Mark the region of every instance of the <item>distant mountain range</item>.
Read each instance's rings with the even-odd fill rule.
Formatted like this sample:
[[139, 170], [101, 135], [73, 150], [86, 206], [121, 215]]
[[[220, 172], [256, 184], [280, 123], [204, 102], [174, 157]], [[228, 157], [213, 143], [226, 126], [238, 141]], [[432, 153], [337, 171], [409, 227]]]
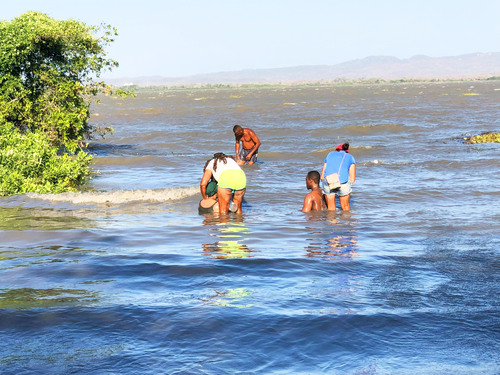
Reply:
[[107, 83], [119, 86], [129, 85], [148, 86], [168, 86], [191, 85], [224, 84], [234, 85], [243, 84], [277, 84], [322, 83], [361, 80], [371, 80], [375, 79], [388, 80], [411, 79], [419, 80], [438, 79], [473, 79], [500, 76], [500, 52], [492, 53], [479, 53], [448, 57], [438, 57], [416, 56], [406, 59], [387, 56], [374, 56], [333, 65], [298, 66], [294, 67], [267, 69], [255, 69], [194, 75], [185, 77], [164, 77], [158, 76], [112, 79], [106, 79]]

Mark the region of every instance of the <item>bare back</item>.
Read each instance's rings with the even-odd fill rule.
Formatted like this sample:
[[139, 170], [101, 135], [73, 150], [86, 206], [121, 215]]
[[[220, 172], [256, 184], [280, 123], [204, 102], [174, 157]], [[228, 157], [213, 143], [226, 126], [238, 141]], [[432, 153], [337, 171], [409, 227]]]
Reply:
[[320, 188], [315, 188], [317, 189], [314, 189], [305, 196], [304, 201], [302, 212], [307, 212], [315, 210], [321, 210], [325, 208], [325, 204], [323, 198], [323, 194]]

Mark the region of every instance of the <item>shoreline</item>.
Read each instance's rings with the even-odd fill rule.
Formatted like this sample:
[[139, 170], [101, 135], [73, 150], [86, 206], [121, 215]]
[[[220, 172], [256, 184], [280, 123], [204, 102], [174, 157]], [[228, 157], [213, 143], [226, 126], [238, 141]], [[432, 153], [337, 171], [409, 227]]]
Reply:
[[146, 86], [133, 84], [131, 85], [112, 86], [121, 89], [131, 90], [135, 92], [181, 91], [184, 90], [222, 90], [245, 89], [285, 88], [316, 87], [337, 87], [352, 86], [375, 85], [421, 84], [424, 83], [451, 83], [500, 81], [500, 76], [490, 76], [492, 77], [460, 78], [410, 79], [396, 79], [392, 80], [378, 79], [367, 79], [349, 80], [337, 79], [332, 81], [288, 82], [264, 83], [243, 83], [239, 84], [233, 83], [225, 83], [213, 84], [209, 83], [164, 85], [152, 85]]

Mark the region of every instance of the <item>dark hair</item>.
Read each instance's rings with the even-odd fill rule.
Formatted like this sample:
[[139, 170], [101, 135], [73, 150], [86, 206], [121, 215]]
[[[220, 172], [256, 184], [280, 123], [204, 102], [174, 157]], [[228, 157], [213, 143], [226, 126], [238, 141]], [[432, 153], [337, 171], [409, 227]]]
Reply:
[[239, 125], [235, 125], [233, 128], [233, 132], [236, 133], [236, 131], [239, 131], [237, 130], [244, 129]]
[[310, 181], [311, 180], [317, 184], [319, 184], [320, 179], [320, 175], [318, 171], [313, 170], [313, 171], [308, 172], [307, 177]]
[[233, 156], [227, 155], [221, 152], [217, 153], [215, 153], [213, 157], [207, 161], [204, 167], [203, 171], [205, 171], [207, 167], [210, 162], [211, 161], [215, 159], [213, 167], [213, 171], [215, 172], [217, 168], [217, 164], [220, 160], [221, 161], [225, 164], [227, 164], [227, 158], [229, 158], [235, 160]]
[[349, 150], [349, 143], [344, 143], [342, 146], [342, 150], [347, 151]]

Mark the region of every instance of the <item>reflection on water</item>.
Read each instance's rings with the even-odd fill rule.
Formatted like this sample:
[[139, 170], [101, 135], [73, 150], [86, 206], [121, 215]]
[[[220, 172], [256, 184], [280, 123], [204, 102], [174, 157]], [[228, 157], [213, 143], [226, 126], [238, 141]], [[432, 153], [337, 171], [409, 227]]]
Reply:
[[16, 207], [0, 207], [0, 217], [2, 218], [0, 222], [0, 230], [16, 230], [20, 231], [27, 230], [65, 230], [77, 228], [89, 228], [96, 225], [85, 217], [80, 217], [74, 216], [72, 212], [63, 211], [51, 209], [43, 209]]
[[218, 238], [218, 240], [212, 243], [206, 243], [202, 245], [204, 254], [213, 258], [220, 259], [245, 258], [250, 256], [251, 251], [246, 244], [241, 243], [246, 240], [246, 236], [248, 233], [248, 229], [244, 224], [242, 215], [238, 215], [234, 217], [227, 215], [218, 215], [208, 216], [208, 214], [203, 223], [212, 227], [209, 230], [211, 236]]
[[[309, 245], [305, 247], [307, 257], [323, 257], [327, 258], [340, 257], [344, 257], [349, 258], [358, 256], [357, 236], [355, 227], [356, 221], [352, 219], [352, 213], [348, 212], [343, 212], [338, 216], [333, 212], [322, 211], [307, 215], [307, 219], [311, 226], [304, 228], [309, 232], [307, 238]], [[321, 221], [329, 225], [321, 226], [317, 226]]]
[[[246, 240], [249, 231], [243, 221], [243, 215], [206, 215], [203, 224], [209, 226], [209, 235], [219, 239], [212, 243], [206, 243], [202, 245], [203, 249], [203, 254], [213, 259], [238, 259], [251, 257], [251, 251], [246, 244], [242, 243]], [[252, 291], [244, 288], [230, 288], [222, 290], [215, 290], [215, 295], [209, 297], [207, 301], [210, 304], [218, 306], [244, 308], [250, 307], [253, 305], [244, 302], [252, 295]]]
[[357, 304], [359, 289], [358, 283], [359, 275], [352, 273], [350, 265], [354, 258], [358, 256], [358, 249], [356, 227], [357, 221], [352, 218], [353, 214], [349, 212], [338, 213], [330, 211], [317, 211], [306, 214], [307, 223], [305, 237], [308, 243], [305, 247], [305, 258], [315, 258], [320, 264], [324, 264], [329, 270], [328, 277], [320, 282], [315, 282], [315, 287], [310, 290], [309, 295], [312, 300], [318, 301], [318, 306], [322, 306], [317, 310], [307, 310], [312, 314], [355, 315], [359, 313]]
[[59, 288], [49, 289], [19, 288], [17, 289], [10, 289], [0, 290], [0, 308], [18, 309], [43, 308], [63, 306], [82, 305], [96, 303], [99, 301], [99, 293], [83, 289], [63, 289]]
[[204, 254], [213, 258], [221, 259], [240, 258], [244, 258], [249, 257], [251, 252], [245, 244], [241, 244], [234, 240], [230, 240], [226, 241], [219, 241], [209, 244], [203, 244], [203, 251], [207, 254]]
[[65, 264], [71, 261], [67, 258], [73, 259], [75, 255], [89, 253], [104, 253], [104, 251], [86, 250], [81, 248], [58, 246], [37, 246], [35, 247], [22, 249], [10, 247], [11, 248], [0, 248], [0, 270], [14, 269], [20, 267], [28, 267], [45, 264], [61, 263]]
[[215, 295], [209, 298], [207, 302], [217, 306], [244, 308], [251, 307], [251, 304], [244, 304], [241, 303], [248, 299], [252, 294], [252, 292], [246, 289], [242, 288], [231, 288], [233, 289], [221, 290], [216, 290]]
[[[60, 246], [34, 246], [29, 248], [11, 247], [0, 248], [0, 271], [2, 275], [0, 279], [0, 308], [17, 309], [48, 308], [66, 306], [82, 306], [98, 304], [101, 300], [101, 292], [96, 290], [95, 285], [101, 283], [107, 282], [111, 280], [94, 280], [85, 278], [92, 274], [92, 267], [83, 267], [81, 262], [89, 256], [104, 253], [100, 250], [89, 250], [78, 247]], [[79, 279], [78, 285], [74, 282], [75, 278]]]

